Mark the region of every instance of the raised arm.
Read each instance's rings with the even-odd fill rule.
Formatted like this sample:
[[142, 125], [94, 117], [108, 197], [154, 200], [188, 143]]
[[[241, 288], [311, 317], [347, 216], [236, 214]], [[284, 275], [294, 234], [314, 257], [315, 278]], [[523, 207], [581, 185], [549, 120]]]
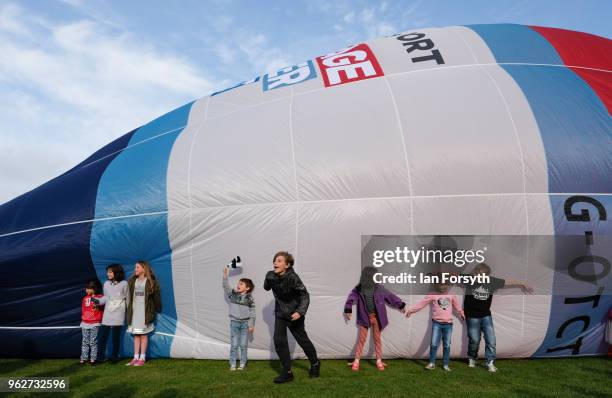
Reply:
[[525, 282], [519, 280], [511, 279], [506, 279], [503, 288], [520, 288], [523, 292], [524, 293], [529, 294], [533, 294], [534, 291], [532, 287], [530, 286]]
[[264, 290], [269, 291], [272, 287], [274, 283], [274, 281], [276, 277], [274, 273], [274, 271], [268, 271], [268, 272], [266, 275], [264, 282]]
[[226, 296], [229, 296], [232, 292], [232, 290], [230, 286], [229, 287], [228, 276], [228, 268], [226, 267], [224, 267], [223, 271], [222, 286]]

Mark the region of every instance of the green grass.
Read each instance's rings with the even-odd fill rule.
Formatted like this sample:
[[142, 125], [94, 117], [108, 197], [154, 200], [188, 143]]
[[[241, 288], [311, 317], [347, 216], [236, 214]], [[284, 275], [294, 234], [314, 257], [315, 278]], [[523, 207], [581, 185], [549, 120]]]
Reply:
[[[567, 358], [569, 359], [497, 360], [498, 373], [490, 375], [482, 365], [475, 369], [468, 368], [464, 361], [451, 361], [452, 372], [447, 373], [439, 368], [429, 372], [423, 369], [424, 362], [416, 360], [387, 360], [388, 369], [380, 373], [372, 361], [362, 361], [360, 372], [352, 372], [344, 360], [326, 360], [322, 362], [321, 378], [308, 379], [308, 364], [305, 360], [294, 361], [295, 381], [284, 385], [274, 385], [271, 380], [277, 375], [279, 365], [277, 361], [250, 361], [246, 371], [229, 372], [227, 361], [166, 359], [152, 360], [140, 369], [123, 366], [127, 361], [116, 364], [105, 363], [96, 367], [80, 366], [77, 360], [38, 360], [0, 359], [0, 377], [26, 377], [61, 376], [70, 378], [70, 393], [52, 396], [66, 396], [103, 398], [128, 397], [242, 397], [246, 398], [275, 397], [360, 397], [400, 397], [408, 396], [448, 398], [457, 396], [486, 397], [512, 396], [519, 397], [552, 397], [567, 396], [612, 397], [612, 361], [604, 358]], [[16, 393], [9, 396], [24, 397], [35, 394]]]

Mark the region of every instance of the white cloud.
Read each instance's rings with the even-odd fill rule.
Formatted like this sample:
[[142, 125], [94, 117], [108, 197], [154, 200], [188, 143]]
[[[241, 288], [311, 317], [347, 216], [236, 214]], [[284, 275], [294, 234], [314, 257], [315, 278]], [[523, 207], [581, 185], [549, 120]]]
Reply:
[[220, 58], [223, 63], [227, 65], [233, 63], [237, 57], [236, 51], [224, 43], [217, 43], [214, 47], [214, 51], [218, 58]]
[[397, 31], [396, 27], [388, 22], [384, 21], [380, 22], [376, 25], [376, 35], [379, 36], [386, 36], [391, 35], [397, 32]]
[[243, 37], [238, 42], [238, 47], [246, 57], [246, 60], [253, 66], [254, 70], [260, 71], [262, 74], [270, 72], [275, 72], [284, 67], [291, 65], [291, 61], [287, 59], [286, 54], [283, 53], [281, 49], [270, 44], [266, 36], [262, 34], [245, 34], [241, 33], [236, 37]]
[[220, 32], [225, 32], [231, 29], [233, 22], [233, 17], [225, 15], [220, 15], [222, 16], [217, 16], [212, 19], [213, 24], [216, 30]]
[[28, 30], [20, 21], [21, 9], [13, 4], [9, 3], [0, 9], [0, 29], [7, 33], [24, 36], [29, 36]]
[[0, 204], [62, 173], [107, 143], [134, 128], [193, 99], [207, 94], [214, 86], [191, 61], [175, 54], [159, 51], [156, 46], [125, 31], [109, 29], [107, 25], [88, 18], [69, 23], [57, 23], [43, 18], [30, 10], [25, 10], [14, 4], [9, 3], [0, 6], [0, 94], [1, 145], [3, 159], [0, 165]]
[[344, 15], [343, 20], [345, 23], [349, 24], [353, 22], [355, 15], [353, 11], [352, 11]]

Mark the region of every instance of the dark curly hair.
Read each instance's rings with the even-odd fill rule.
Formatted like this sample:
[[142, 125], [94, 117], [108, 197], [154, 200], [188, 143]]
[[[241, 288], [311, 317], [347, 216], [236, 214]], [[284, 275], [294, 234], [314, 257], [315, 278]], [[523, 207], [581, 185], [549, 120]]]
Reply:
[[119, 264], [112, 264], [106, 267], [106, 269], [107, 273], [110, 269], [113, 273], [114, 277], [114, 281], [119, 282], [124, 280], [125, 278], [125, 273], [123, 267]]

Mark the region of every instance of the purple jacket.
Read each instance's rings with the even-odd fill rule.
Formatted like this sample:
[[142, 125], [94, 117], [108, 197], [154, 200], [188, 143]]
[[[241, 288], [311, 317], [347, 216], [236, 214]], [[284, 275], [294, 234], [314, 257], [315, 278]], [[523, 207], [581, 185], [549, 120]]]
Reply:
[[[404, 308], [406, 304], [396, 295], [390, 292], [382, 286], [377, 285], [374, 294], [374, 302], [380, 328], [381, 332], [388, 324], [388, 321], [385, 303], [400, 310]], [[344, 313], [352, 313], [352, 307], [355, 302], [357, 305], [357, 324], [367, 327], [370, 327], [370, 323], [365, 301], [365, 297], [355, 287], [350, 293], [345, 304]]]

